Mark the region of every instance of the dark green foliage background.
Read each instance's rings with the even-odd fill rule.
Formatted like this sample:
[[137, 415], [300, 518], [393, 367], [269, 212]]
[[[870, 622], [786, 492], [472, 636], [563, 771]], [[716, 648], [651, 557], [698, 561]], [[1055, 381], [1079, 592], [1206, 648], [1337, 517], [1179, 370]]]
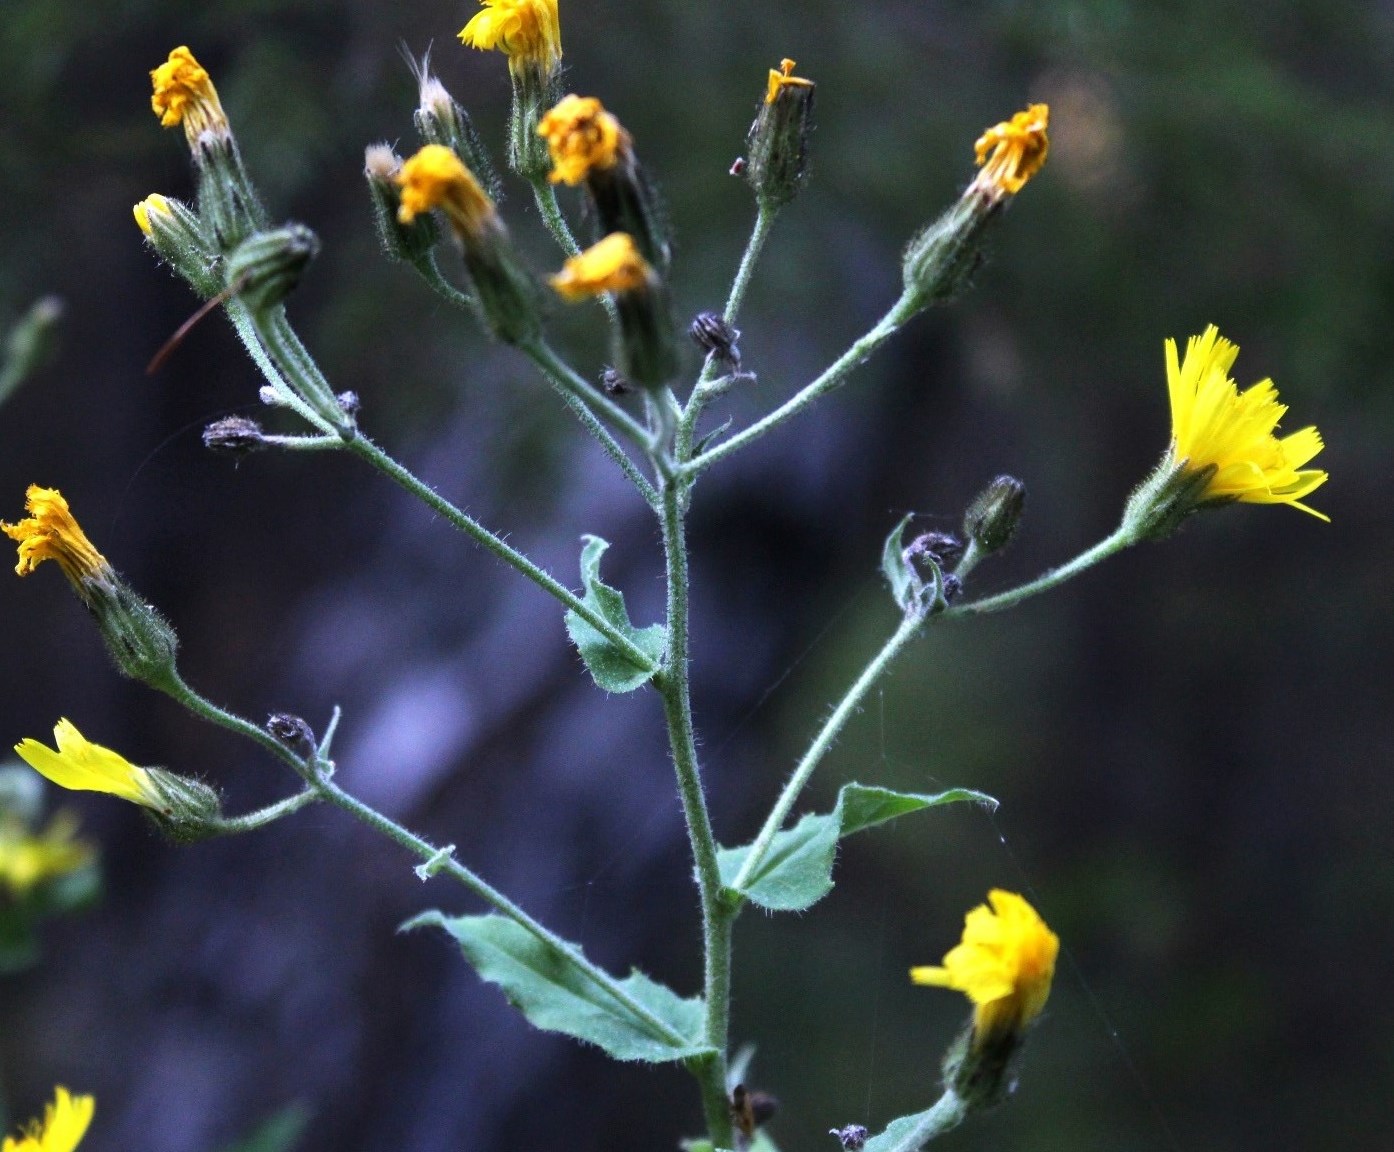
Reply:
[[[885, 1121], [927, 1105], [963, 1002], [907, 983], [906, 967], [937, 960], [990, 885], [1027, 891], [1069, 949], [1015, 1099], [943, 1141], [952, 1149], [1388, 1147], [1394, 888], [1391, 830], [1389, 461], [1394, 230], [1394, 15], [1387, 4], [750, 2], [561, 1], [569, 84], [618, 112], [663, 188], [678, 233], [673, 285], [681, 316], [721, 301], [753, 214], [746, 188], [728, 176], [769, 67], [786, 54], [819, 83], [813, 183], [781, 220], [745, 311], [743, 351], [760, 382], [726, 404], [739, 424], [770, 408], [833, 357], [895, 298], [899, 247], [965, 184], [977, 132], [1033, 99], [1052, 104], [1050, 164], [1013, 207], [968, 298], [917, 322], [836, 397], [703, 481], [694, 510], [697, 713], [719, 836], [746, 841], [819, 719], [895, 622], [876, 570], [881, 539], [907, 510], [944, 528], [997, 471], [1026, 481], [1028, 517], [1015, 545], [974, 579], [981, 591], [1026, 579], [1104, 534], [1168, 435], [1161, 342], [1215, 324], [1241, 345], [1240, 384], [1271, 374], [1297, 426], [1319, 424], [1333, 481], [1311, 499], [1334, 523], [1247, 505], [1209, 516], [1009, 615], [935, 630], [896, 671], [823, 768], [808, 804], [826, 811], [847, 778], [918, 792], [962, 784], [1003, 800], [995, 821], [966, 806], [910, 817], [847, 844], [832, 897], [803, 917], [748, 915], [739, 927], [735, 1036], [760, 1045], [752, 1081], [784, 1101], [772, 1133], [785, 1149], [834, 1149], [828, 1127]], [[183, 140], [149, 115], [147, 71], [183, 42], [211, 69], [273, 215], [306, 222], [325, 242], [290, 310], [335, 385], [361, 394], [364, 427], [455, 500], [572, 580], [584, 531], [612, 540], [605, 571], [641, 626], [662, 611], [656, 534], [633, 498], [522, 364], [377, 255], [359, 171], [366, 142], [411, 141], [412, 82], [397, 45], [424, 50], [498, 149], [508, 93], [504, 63], [453, 41], [472, 6], [352, 2], [8, 3], [0, 26], [0, 315], [54, 291], [69, 304], [60, 358], [0, 412], [0, 514], [14, 520], [29, 482], [61, 487], [99, 547], [180, 628], [190, 681], [242, 713], [346, 711], [340, 754], [345, 782], [445, 843], [616, 972], [636, 964], [688, 995], [698, 984], [696, 911], [657, 705], [647, 693], [607, 699], [585, 680], [555, 607], [351, 461], [329, 457], [210, 458], [198, 442], [208, 419], [255, 408], [256, 376], [221, 321], [205, 322], [153, 378], [143, 366], [195, 305], [143, 248], [129, 206], [151, 191], [188, 195]], [[255, 837], [176, 850], [152, 837], [129, 807], [85, 796], [73, 801], [107, 862], [107, 898], [92, 913], [46, 926], [46, 965], [0, 984], [0, 1077], [13, 1119], [36, 1112], [56, 1081], [100, 1097], [87, 1149], [198, 1152], [224, 1145], [291, 1100], [311, 1107], [305, 1150], [663, 1148], [700, 1123], [694, 1092], [680, 1072], [624, 1067], [527, 1028], [442, 940], [392, 930], [422, 907], [480, 911], [332, 813], [312, 812]], [[136, 760], [204, 774], [241, 807], [287, 789], [275, 766], [116, 675], [56, 572], [0, 583], [0, 630], [10, 654], [2, 739], [46, 734], [60, 715]], [[549, 327], [588, 372], [602, 363], [595, 313], [557, 309]], [[503, 210], [539, 269], [557, 263], [520, 188]]]

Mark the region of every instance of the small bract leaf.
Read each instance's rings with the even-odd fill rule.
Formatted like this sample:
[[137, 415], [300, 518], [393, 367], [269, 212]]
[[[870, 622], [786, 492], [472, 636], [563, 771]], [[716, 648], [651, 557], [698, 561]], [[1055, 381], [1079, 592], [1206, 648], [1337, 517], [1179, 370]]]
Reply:
[[403, 930], [437, 925], [455, 938], [467, 959], [484, 980], [496, 984], [534, 1026], [595, 1044], [617, 1060], [658, 1062], [677, 1061], [713, 1054], [702, 1041], [705, 1006], [700, 998], [685, 999], [636, 970], [623, 980], [614, 980], [623, 1000], [593, 978], [579, 961], [580, 949], [571, 944], [564, 950], [544, 942], [513, 921], [497, 914], [451, 918], [432, 910], [402, 925]]
[[[826, 896], [833, 886], [832, 871], [838, 840], [908, 813], [955, 802], [971, 801], [995, 809], [998, 802], [984, 793], [958, 788], [935, 794], [913, 794], [850, 783], [841, 788], [835, 809], [827, 815], [806, 814], [796, 825], [775, 835], [769, 850], [738, 892], [757, 905], [771, 911], [802, 911]], [[731, 888], [744, 866], [752, 846], [721, 849], [717, 857], [723, 882]]]
[[884, 541], [881, 565], [882, 571], [891, 587], [893, 598], [902, 611], [909, 611], [918, 604], [924, 583], [910, 561], [905, 557], [903, 535], [914, 514], [906, 514]]
[[565, 621], [568, 632], [596, 683], [607, 692], [630, 692], [648, 682], [658, 670], [667, 640], [665, 627], [657, 624], [639, 629], [630, 622], [622, 593], [604, 584], [599, 577], [600, 558], [610, 545], [597, 536], [585, 536], [581, 560], [581, 571], [584, 588], [583, 601], [649, 658], [645, 663], [638, 662], [632, 653], [622, 648], [572, 611], [566, 613]]

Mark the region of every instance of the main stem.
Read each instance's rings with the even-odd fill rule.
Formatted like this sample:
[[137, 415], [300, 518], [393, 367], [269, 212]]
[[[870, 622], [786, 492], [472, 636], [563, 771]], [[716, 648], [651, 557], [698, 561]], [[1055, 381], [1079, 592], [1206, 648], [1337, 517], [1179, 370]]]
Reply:
[[662, 521], [668, 588], [667, 618], [668, 650], [662, 676], [656, 682], [662, 696], [676, 775], [696, 870], [702, 915], [704, 950], [705, 1043], [715, 1050], [715, 1055], [692, 1068], [700, 1083], [709, 1136], [717, 1148], [732, 1147], [733, 1130], [726, 1088], [732, 926], [735, 910], [723, 900], [716, 844], [701, 783], [690, 699], [688, 614], [689, 579], [681, 482], [668, 480], [662, 490]]

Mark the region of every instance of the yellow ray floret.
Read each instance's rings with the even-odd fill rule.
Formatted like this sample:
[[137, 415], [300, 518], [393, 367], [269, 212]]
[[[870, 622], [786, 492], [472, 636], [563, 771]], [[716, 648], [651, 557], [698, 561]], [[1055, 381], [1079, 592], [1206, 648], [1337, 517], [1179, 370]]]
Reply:
[[484, 8], [473, 17], [458, 35], [463, 44], [483, 50], [498, 49], [509, 57], [510, 73], [517, 75], [530, 66], [548, 77], [556, 70], [562, 57], [557, 0], [480, 0]]
[[58, 813], [41, 833], [31, 834], [20, 819], [0, 817], [0, 887], [6, 888], [15, 896], [21, 898], [47, 880], [65, 875], [84, 867], [92, 859], [93, 851], [90, 845], [74, 839], [77, 828], [76, 819], [69, 813]]
[[168, 198], [159, 194], [152, 194], [134, 206], [133, 211], [134, 217], [143, 234], [148, 237], [152, 237], [153, 231], [151, 220], [152, 214], [168, 218], [172, 213]]
[[70, 512], [67, 502], [57, 490], [31, 485], [26, 491], [26, 507], [29, 517], [14, 524], [0, 522], [0, 530], [18, 542], [18, 561], [15, 572], [25, 577], [41, 562], [52, 559], [59, 564], [70, 583], [82, 596], [84, 582], [91, 580], [109, 581], [113, 575], [109, 564], [90, 542]]
[[976, 161], [982, 168], [971, 187], [995, 199], [1017, 194], [1045, 163], [1049, 147], [1048, 132], [1049, 106], [1042, 103], [1031, 105], [1011, 118], [986, 130], [975, 144]]
[[588, 249], [568, 259], [559, 273], [549, 279], [552, 287], [567, 300], [576, 301], [608, 292], [623, 293], [644, 287], [651, 282], [653, 272], [627, 233], [617, 232], [609, 235]]
[[614, 166], [622, 153], [630, 148], [629, 137], [616, 118], [605, 110], [599, 99], [574, 95], [563, 97], [539, 122], [537, 133], [546, 140], [553, 168], [548, 178], [554, 183], [562, 182], [574, 186], [583, 182], [593, 169], [608, 169]]
[[813, 82], [804, 78], [793, 76], [792, 72], [797, 63], [793, 59], [785, 58], [781, 60], [779, 69], [769, 69], [767, 92], [765, 104], [773, 104], [781, 90], [786, 87], [814, 87]]
[[1008, 1031], [1018, 1032], [1041, 1013], [1049, 995], [1059, 944], [1058, 937], [1049, 929], [1031, 905], [1022, 896], [994, 888], [987, 897], [991, 906], [979, 905], [967, 914], [961, 942], [946, 954], [942, 966], [913, 967], [910, 974], [914, 983], [951, 988], [964, 993], [974, 1004], [974, 1046]]
[[1168, 338], [1165, 345], [1172, 425], [1172, 457], [1174, 466], [1193, 472], [1213, 467], [1214, 471], [1203, 492], [1202, 499], [1289, 504], [1324, 520], [1329, 518], [1300, 502], [1304, 498], [1329, 478], [1325, 471], [1303, 468], [1324, 446], [1316, 427], [1308, 427], [1281, 438], [1274, 435], [1278, 422], [1288, 409], [1279, 402], [1273, 381], [1264, 378], [1241, 393], [1228, 374], [1240, 349], [1220, 335], [1213, 324], [1200, 335], [1188, 338], [1185, 354], [1178, 364], [1177, 342]]
[[93, 791], [111, 794], [143, 806], [158, 809], [163, 807], [163, 800], [145, 769], [132, 764], [114, 750], [89, 742], [68, 719], [60, 719], [54, 730], [56, 750], [28, 737], [15, 746], [15, 752], [27, 763], [54, 784], [73, 791]]
[[165, 128], [182, 124], [191, 146], [203, 132], [211, 131], [225, 136], [230, 130], [216, 90], [207, 71], [200, 65], [186, 46], [180, 46], [171, 51], [167, 61], [150, 72], [153, 87], [152, 108]]
[[402, 190], [398, 219], [403, 224], [411, 224], [416, 216], [438, 207], [444, 211], [457, 232], [466, 235], [478, 235], [483, 228], [496, 220], [495, 205], [456, 154], [444, 145], [427, 144], [404, 163], [394, 179]]
[[71, 1096], [66, 1088], [59, 1086], [55, 1088], [55, 1101], [46, 1107], [43, 1119], [33, 1121], [16, 1137], [6, 1137], [0, 1152], [73, 1152], [81, 1141], [94, 1114], [95, 1102], [91, 1095]]

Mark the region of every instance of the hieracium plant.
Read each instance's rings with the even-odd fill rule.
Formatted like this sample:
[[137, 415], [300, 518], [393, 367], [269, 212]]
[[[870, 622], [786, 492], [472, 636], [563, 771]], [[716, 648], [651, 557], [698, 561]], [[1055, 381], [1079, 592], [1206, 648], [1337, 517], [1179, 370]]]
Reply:
[[[1302, 502], [1327, 476], [1306, 466], [1323, 446], [1315, 428], [1275, 435], [1285, 410], [1267, 379], [1240, 392], [1230, 375], [1238, 350], [1214, 328], [1164, 349], [1172, 436], [1158, 465], [1125, 501], [1117, 530], [1079, 556], [1012, 590], [975, 597], [971, 576], [1019, 530], [1026, 490], [1011, 476], [996, 477], [966, 509], [960, 532], [910, 533], [910, 517], [891, 527], [880, 560], [887, 587], [887, 637], [829, 713], [759, 828], [713, 828], [703, 784], [689, 690], [689, 568], [685, 519], [703, 476], [842, 385], [871, 354], [924, 309], [949, 302], [967, 287], [990, 232], [1048, 160], [1048, 107], [1036, 103], [987, 129], [975, 143], [977, 170], [955, 202], [906, 244], [900, 294], [882, 318], [814, 379], [744, 429], [703, 423], [724, 395], [750, 373], [739, 348], [741, 306], [774, 221], [805, 184], [816, 87], [787, 60], [770, 70], [739, 168], [754, 194], [754, 228], [724, 305], [693, 318], [687, 330], [705, 354], [695, 381], [680, 381], [679, 328], [671, 305], [669, 228], [633, 137], [597, 96], [563, 91], [584, 78], [564, 75], [557, 0], [488, 0], [459, 35], [465, 44], [506, 54], [514, 91], [506, 167], [527, 186], [565, 262], [541, 279], [519, 253], [497, 205], [501, 182], [468, 116], [423, 62], [419, 67], [418, 151], [405, 159], [384, 143], [366, 149], [365, 178], [385, 255], [414, 269], [431, 289], [533, 365], [655, 514], [667, 567], [665, 619], [634, 622], [622, 591], [601, 578], [606, 540], [584, 538], [578, 581], [549, 572], [419, 479], [368, 435], [358, 396], [335, 390], [291, 325], [285, 303], [318, 243], [304, 224], [274, 225], [247, 169], [211, 78], [185, 46], [153, 70], [153, 108], [164, 126], [184, 129], [197, 189], [191, 202], [153, 194], [135, 207], [135, 219], [154, 254], [229, 319], [264, 380], [259, 398], [289, 432], [238, 416], [209, 425], [204, 441], [221, 452], [338, 450], [361, 459], [553, 598], [587, 671], [606, 693], [646, 692], [663, 714], [693, 861], [704, 958], [700, 990], [672, 990], [637, 971], [615, 976], [537, 920], [469, 865], [469, 846], [435, 845], [347, 792], [335, 779], [332, 744], [339, 713], [319, 728], [288, 711], [257, 723], [210, 702], [183, 678], [175, 630], [88, 540], [57, 488], [30, 487], [25, 517], [2, 527], [18, 543], [20, 576], [53, 559], [97, 624], [120, 672], [170, 696], [201, 718], [240, 734], [285, 766], [298, 787], [253, 813], [226, 814], [214, 785], [171, 770], [138, 766], [59, 719], [54, 747], [26, 738], [15, 751], [60, 788], [107, 792], [143, 807], [162, 830], [180, 841], [251, 831], [320, 801], [338, 806], [403, 848], [421, 875], [458, 882], [476, 907], [461, 914], [424, 910], [409, 926], [444, 933], [532, 1024], [598, 1047], [616, 1060], [672, 1065], [694, 1078], [706, 1132], [666, 1134], [693, 1150], [771, 1148], [769, 1097], [744, 1085], [745, 1061], [731, 1055], [733, 932], [744, 908], [802, 913], [829, 893], [838, 841], [862, 830], [946, 803], [997, 803], [970, 789], [911, 795], [866, 782], [844, 782], [831, 812], [795, 814], [801, 794], [845, 725], [900, 654], [935, 623], [1003, 610], [1050, 589], [1125, 547], [1170, 536], [1193, 512], [1241, 502], [1286, 504], [1326, 519]], [[938, 1096], [921, 1112], [891, 1121], [879, 1135], [820, 1116], [846, 1148], [910, 1152], [1003, 1098], [1016, 1080], [1024, 1043], [1046, 1007], [1060, 943], [1023, 896], [995, 889], [966, 916], [961, 939], [936, 966], [910, 967], [914, 982], [961, 991], [973, 1006], [963, 1033], [948, 1044]], [[547, 339], [548, 296], [596, 302], [613, 340], [613, 365], [598, 382], [583, 377]], [[55, 1152], [77, 1145], [93, 1104], [60, 1088], [47, 1116], [3, 1150]], [[582, 248], [555, 196], [558, 183], [579, 190], [593, 242]], [[53, 853], [69, 853], [63, 829], [49, 833]]]

